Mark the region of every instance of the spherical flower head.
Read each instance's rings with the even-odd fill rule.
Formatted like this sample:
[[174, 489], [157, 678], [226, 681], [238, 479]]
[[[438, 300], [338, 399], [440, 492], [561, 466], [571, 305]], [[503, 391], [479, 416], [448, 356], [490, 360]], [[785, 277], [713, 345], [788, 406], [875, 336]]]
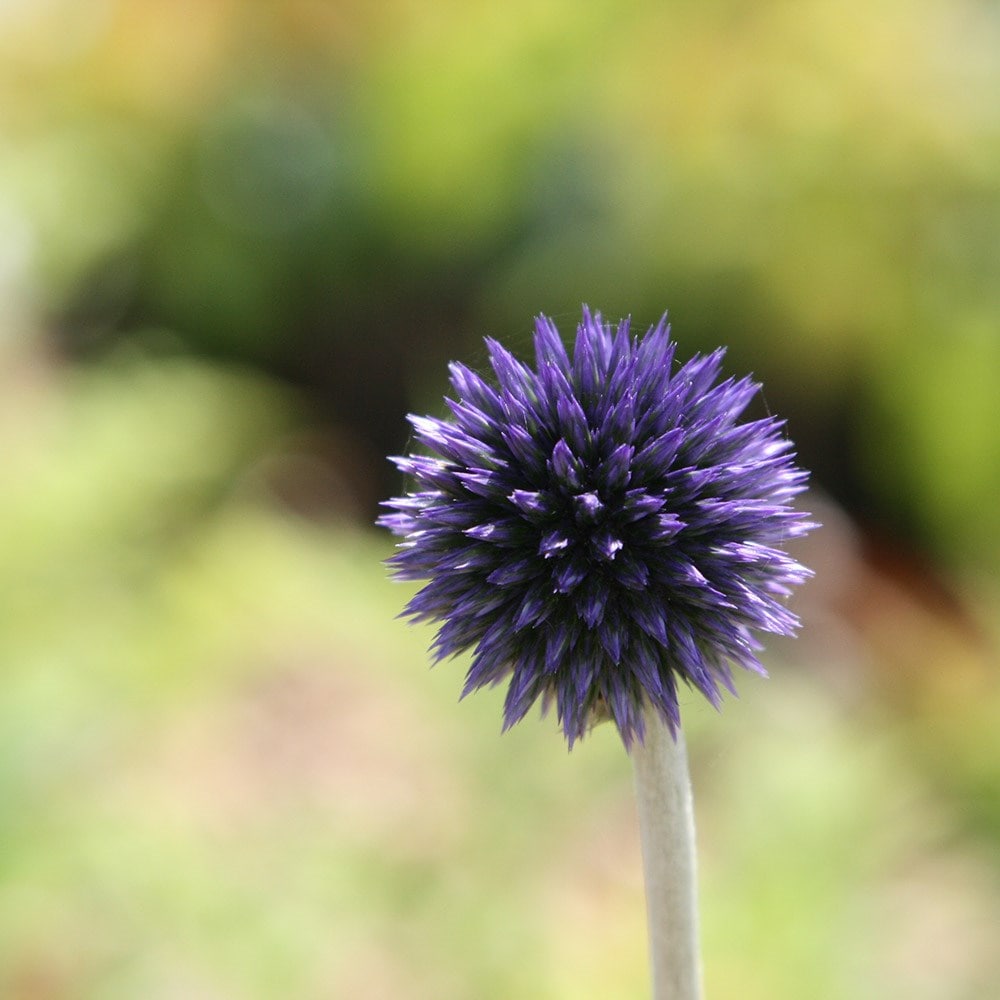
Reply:
[[644, 732], [643, 713], [651, 707], [675, 733], [680, 723], [678, 684], [699, 690], [717, 707], [724, 687], [734, 693], [731, 665], [763, 674], [757, 632], [790, 634], [799, 624], [782, 600], [810, 574], [780, 547], [815, 526], [788, 503], [805, 488], [807, 474], [796, 467], [782, 422], [771, 417], [741, 424], [739, 418], [760, 387], [749, 378], [720, 380], [722, 349], [676, 367], [666, 317], [640, 338], [631, 336], [627, 319], [614, 329], [585, 308], [570, 357], [551, 319], [536, 320], [534, 369], [522, 363], [495, 341], [486, 339], [495, 379], [488, 382], [461, 364], [451, 364], [450, 418], [409, 416], [417, 441], [432, 453], [391, 459], [414, 482], [410, 494], [390, 501], [379, 523], [404, 539], [389, 562], [399, 580], [428, 580], [403, 612], [414, 620], [441, 623], [432, 647], [436, 659], [472, 650], [463, 694], [508, 680], [503, 728], [521, 720], [535, 701], [555, 708], [570, 746], [601, 718], [611, 718], [627, 747]]

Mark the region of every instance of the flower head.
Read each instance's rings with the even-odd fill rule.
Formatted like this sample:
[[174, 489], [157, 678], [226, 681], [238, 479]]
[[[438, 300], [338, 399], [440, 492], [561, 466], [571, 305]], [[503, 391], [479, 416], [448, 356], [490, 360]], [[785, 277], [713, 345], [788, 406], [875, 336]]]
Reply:
[[722, 687], [734, 692], [731, 664], [763, 674], [755, 632], [791, 633], [799, 623], [781, 601], [810, 574], [780, 547], [814, 526], [788, 502], [805, 488], [806, 473], [795, 467], [791, 445], [774, 417], [740, 424], [739, 417], [760, 387], [749, 378], [719, 380], [723, 350], [696, 357], [674, 370], [674, 351], [665, 317], [641, 338], [631, 337], [627, 319], [615, 329], [585, 309], [570, 357], [551, 319], [537, 318], [533, 369], [491, 339], [486, 339], [495, 382], [488, 382], [461, 364], [451, 364], [450, 419], [409, 416], [417, 440], [433, 453], [392, 459], [414, 481], [411, 493], [388, 502], [379, 523], [403, 538], [390, 562], [398, 579], [428, 581], [406, 606], [409, 618], [441, 623], [432, 647], [437, 659], [473, 650], [463, 694], [508, 680], [503, 728], [520, 720], [536, 700], [555, 707], [570, 746], [600, 717], [613, 719], [626, 745], [643, 736], [643, 710], [650, 705], [675, 732], [680, 723], [678, 681], [697, 689], [718, 706]]

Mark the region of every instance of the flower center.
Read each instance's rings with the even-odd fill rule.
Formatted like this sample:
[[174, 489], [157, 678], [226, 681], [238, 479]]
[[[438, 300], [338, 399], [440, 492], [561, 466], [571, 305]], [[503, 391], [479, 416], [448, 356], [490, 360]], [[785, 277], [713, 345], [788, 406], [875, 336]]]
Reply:
[[543, 534], [539, 546], [539, 554], [552, 562], [552, 577], [556, 591], [568, 595], [589, 575], [612, 563], [624, 546], [622, 538], [609, 522], [607, 507], [595, 490], [588, 490], [570, 495], [564, 501], [563, 513], [558, 523]]

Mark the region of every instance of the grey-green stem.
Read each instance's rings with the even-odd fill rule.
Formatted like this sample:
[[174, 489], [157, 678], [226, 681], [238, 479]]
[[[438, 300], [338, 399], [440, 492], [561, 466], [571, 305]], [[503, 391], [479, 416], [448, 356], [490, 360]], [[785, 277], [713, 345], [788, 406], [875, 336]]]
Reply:
[[635, 743], [631, 749], [635, 779], [647, 906], [650, 952], [653, 977], [653, 1000], [701, 1000], [701, 975], [698, 942], [695, 842], [692, 794], [683, 734], [678, 732], [676, 742], [656, 712], [647, 712], [644, 744]]

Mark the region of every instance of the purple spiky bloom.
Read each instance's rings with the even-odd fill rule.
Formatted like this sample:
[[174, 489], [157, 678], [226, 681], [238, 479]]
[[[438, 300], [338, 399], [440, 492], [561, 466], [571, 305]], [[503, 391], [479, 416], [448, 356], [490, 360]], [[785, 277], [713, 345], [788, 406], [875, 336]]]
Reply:
[[436, 660], [468, 650], [475, 651], [462, 694], [509, 679], [503, 728], [520, 720], [539, 697], [546, 708], [553, 700], [570, 746], [599, 718], [613, 718], [626, 746], [644, 734], [643, 709], [648, 703], [675, 733], [679, 723], [678, 680], [696, 688], [718, 707], [723, 687], [734, 693], [731, 664], [763, 674], [755, 631], [790, 634], [799, 622], [781, 601], [810, 574], [779, 546], [815, 526], [788, 502], [805, 489], [807, 473], [797, 468], [780, 420], [737, 422], [760, 386], [749, 378], [718, 381], [724, 350], [693, 358], [673, 372], [674, 351], [665, 317], [641, 338], [631, 338], [627, 319], [614, 330], [585, 308], [570, 358], [552, 321], [541, 315], [536, 322], [534, 370], [490, 338], [486, 341], [497, 384], [490, 384], [462, 364], [451, 364], [450, 419], [409, 416], [417, 440], [436, 454], [392, 458], [415, 483], [409, 495], [385, 502], [393, 511], [378, 522], [404, 538], [389, 563], [400, 580], [429, 580], [403, 612], [414, 620], [442, 622], [432, 647]]

